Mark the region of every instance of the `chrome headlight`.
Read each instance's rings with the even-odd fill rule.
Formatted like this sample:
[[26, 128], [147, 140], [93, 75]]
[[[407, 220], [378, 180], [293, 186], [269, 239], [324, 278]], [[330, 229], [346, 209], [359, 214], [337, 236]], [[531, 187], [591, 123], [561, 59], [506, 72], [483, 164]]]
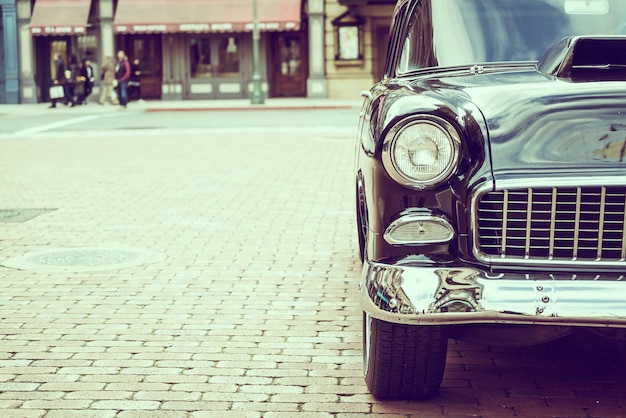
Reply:
[[398, 183], [420, 189], [429, 187], [440, 183], [448, 179], [456, 167], [459, 153], [460, 139], [459, 135], [452, 125], [443, 119], [433, 116], [422, 116], [411, 118], [403, 121], [390, 130], [383, 143], [383, 163], [387, 172]]

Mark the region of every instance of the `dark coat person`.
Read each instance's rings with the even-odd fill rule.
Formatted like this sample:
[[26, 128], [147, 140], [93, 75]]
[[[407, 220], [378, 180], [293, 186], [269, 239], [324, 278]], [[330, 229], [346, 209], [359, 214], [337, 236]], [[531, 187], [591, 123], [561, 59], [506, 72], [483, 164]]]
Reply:
[[87, 98], [91, 95], [95, 81], [94, 71], [89, 59], [84, 59], [79, 73], [79, 79], [83, 86], [83, 93], [78, 96], [78, 103], [85, 105], [87, 104]]
[[131, 65], [131, 72], [128, 84], [128, 96], [129, 100], [141, 100], [141, 91], [140, 82], [141, 70], [140, 63], [139, 59], [134, 59]]
[[65, 84], [66, 88], [66, 98], [71, 107], [74, 107], [78, 101], [76, 89], [76, 84], [80, 82], [80, 66], [76, 56], [72, 55], [68, 62], [68, 67], [66, 70], [66, 80]]

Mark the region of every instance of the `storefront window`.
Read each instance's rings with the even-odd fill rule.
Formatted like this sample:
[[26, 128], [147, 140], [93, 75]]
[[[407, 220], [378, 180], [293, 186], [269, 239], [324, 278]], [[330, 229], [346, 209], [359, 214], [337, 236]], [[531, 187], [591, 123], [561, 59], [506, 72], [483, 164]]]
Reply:
[[97, 39], [95, 35], [91, 35], [87, 35], [79, 36], [77, 40], [78, 44], [78, 56], [80, 60], [89, 59], [92, 63], [97, 62], [97, 53], [96, 55], [97, 47]]
[[239, 39], [233, 36], [229, 36], [229, 37], [222, 39], [219, 44], [219, 48], [218, 50], [219, 56], [218, 77], [240, 77], [240, 64]]
[[128, 51], [127, 54], [131, 62], [138, 58], [139, 62], [139, 68], [140, 66], [142, 76], [149, 76], [158, 75], [158, 71], [160, 68], [160, 55], [157, 51], [158, 47], [157, 40], [154, 36], [145, 36], [147, 37], [137, 38], [133, 40], [132, 51]]
[[211, 58], [210, 38], [190, 38], [190, 62], [191, 66], [190, 70], [192, 78], [208, 78], [212, 77], [213, 67], [212, 69]]
[[67, 64], [67, 41], [63, 40], [54, 40], [49, 43], [50, 53], [50, 74], [52, 79], [57, 78], [56, 71], [55, 62], [57, 54], [61, 54], [61, 58], [62, 58], [65, 64]]

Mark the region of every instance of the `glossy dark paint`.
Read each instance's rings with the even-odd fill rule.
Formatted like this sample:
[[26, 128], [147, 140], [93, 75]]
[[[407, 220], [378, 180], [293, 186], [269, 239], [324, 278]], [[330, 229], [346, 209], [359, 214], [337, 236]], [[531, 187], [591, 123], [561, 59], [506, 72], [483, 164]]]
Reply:
[[626, 82], [590, 82], [578, 83], [560, 80], [533, 70], [521, 72], [498, 72], [473, 76], [447, 78], [432, 80], [440, 90], [455, 91], [468, 97], [482, 112], [487, 123], [492, 155], [492, 167], [496, 180], [501, 173], [505, 174], [547, 171], [553, 176], [564, 175], [559, 171], [577, 173], [581, 170], [618, 169], [626, 167], [623, 155], [604, 149], [621, 147], [626, 137]]
[[[387, 225], [407, 210], [417, 211], [422, 210], [445, 217], [462, 230], [462, 235], [467, 235], [467, 224], [462, 220], [467, 219], [468, 191], [475, 182], [484, 182], [490, 175], [490, 170], [482, 170], [489, 159], [486, 147], [486, 126], [478, 109], [461, 95], [443, 95], [436, 91], [414, 85], [391, 82], [383, 82], [372, 89], [372, 98], [364, 107], [363, 122], [360, 132], [360, 143], [357, 161], [359, 175], [363, 182], [368, 210], [368, 225], [370, 232], [368, 243], [368, 259], [375, 260], [402, 258], [408, 254], [428, 255], [423, 261], [434, 260], [438, 263], [450, 261], [460, 256], [456, 240], [446, 244], [407, 248], [387, 244], [381, 236]], [[413, 114], [427, 114], [439, 116], [450, 122], [461, 135], [461, 158], [458, 169], [449, 181], [433, 189], [417, 190], [399, 185], [386, 172], [381, 162], [382, 142], [388, 131], [398, 122]]]
[[[472, 263], [473, 259], [468, 249], [469, 196], [473, 188], [488, 181], [509, 178], [527, 178], [529, 187], [538, 178], [580, 175], [594, 176], [626, 170], [626, 82], [591, 82], [579, 83], [561, 80], [551, 75], [539, 72], [534, 64], [514, 68], [493, 66], [478, 75], [467, 69], [434, 71], [412, 77], [387, 79], [372, 88], [372, 98], [365, 104], [358, 159], [358, 171], [363, 181], [368, 211], [368, 259], [375, 261], [400, 259], [412, 255], [425, 264]], [[408, 116], [417, 114], [437, 115], [452, 123], [461, 135], [461, 158], [458, 169], [449, 181], [432, 189], [416, 190], [399, 185], [388, 176], [381, 162], [382, 141], [391, 127]], [[386, 226], [403, 212], [421, 210], [444, 216], [456, 227], [458, 237], [448, 244], [419, 247], [390, 246], [381, 238]]]
[[[357, 210], [367, 227], [360, 229], [359, 243], [366, 243], [360, 287], [361, 305], [364, 311], [364, 366], [366, 382], [373, 396], [407, 396], [392, 383], [429, 378], [440, 382], [446, 354], [438, 348], [442, 335], [405, 336], [411, 331], [441, 326], [444, 338], [468, 339], [480, 343], [527, 346], [562, 337], [576, 327], [626, 328], [626, 311], [623, 298], [624, 271], [623, 188], [626, 177], [626, 57], [626, 37], [609, 31], [608, 35], [589, 35], [592, 19], [604, 23], [623, 14], [626, 22], [626, 3], [610, 0], [611, 11], [593, 16], [565, 16], [568, 7], [591, 7], [589, 2], [482, 0], [400, 0], [394, 13], [385, 78], [365, 94], [356, 149]], [[393, 148], [385, 138], [400, 131], [398, 127], [421, 118], [447, 121], [457, 132], [460, 143], [458, 165], [447, 180], [430, 188], [418, 189], [398, 184], [384, 169]], [[388, 226], [432, 217], [445, 218], [457, 233], [449, 242], [425, 245], [390, 245], [383, 237]], [[566, 39], [545, 51], [543, 45], [555, 41], [547, 33], [566, 31]], [[382, 334], [373, 333], [375, 323], [387, 323], [394, 329]], [[571, 259], [556, 253], [571, 239]], [[488, 12], [479, 16], [483, 26], [472, 19], [472, 6]], [[461, 37], [452, 23], [467, 16]], [[432, 387], [416, 385], [423, 396], [430, 396]], [[621, 254], [612, 259], [602, 259], [606, 250]], [[421, 354], [435, 352], [443, 355], [426, 359]], [[527, 53], [547, 52], [542, 60]], [[517, 22], [518, 31], [503, 22]], [[570, 34], [567, 22], [577, 21]], [[549, 4], [552, 14], [540, 12]], [[539, 247], [543, 251], [540, 258], [533, 251]], [[555, 14], [564, 19], [545, 19]]]

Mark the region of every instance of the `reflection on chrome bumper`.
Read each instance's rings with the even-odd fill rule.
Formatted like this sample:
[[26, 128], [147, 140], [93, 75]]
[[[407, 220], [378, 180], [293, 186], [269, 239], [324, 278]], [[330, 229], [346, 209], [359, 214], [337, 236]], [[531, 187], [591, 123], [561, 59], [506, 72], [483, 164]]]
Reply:
[[475, 324], [480, 323], [568, 325], [579, 326], [603, 326], [626, 327], [626, 280], [625, 276], [573, 275], [562, 277], [545, 274], [504, 274], [492, 279], [488, 273], [475, 268], [433, 268], [404, 264], [392, 265], [366, 262], [364, 266], [361, 287], [362, 308], [373, 317], [390, 322], [420, 324]]

